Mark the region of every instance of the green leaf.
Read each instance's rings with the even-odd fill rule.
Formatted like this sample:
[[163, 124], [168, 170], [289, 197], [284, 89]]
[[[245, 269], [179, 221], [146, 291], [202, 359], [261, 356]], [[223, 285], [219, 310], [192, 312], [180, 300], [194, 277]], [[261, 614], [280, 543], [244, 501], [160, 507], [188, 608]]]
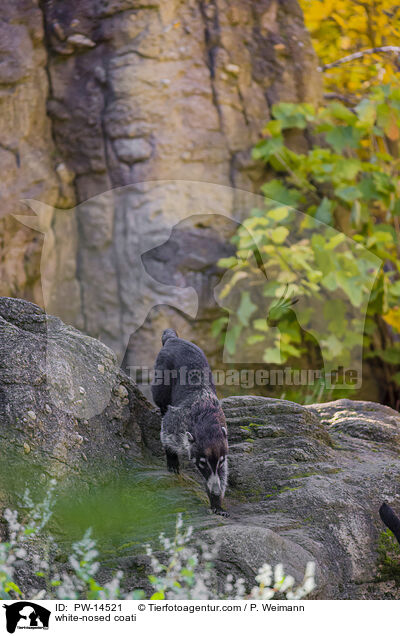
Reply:
[[251, 301], [250, 293], [247, 290], [242, 293], [240, 304], [237, 311], [237, 315], [240, 321], [244, 326], [248, 326], [250, 317], [258, 307]]
[[90, 578], [89, 581], [89, 589], [94, 592], [100, 591], [103, 589], [94, 579]]
[[291, 189], [286, 188], [279, 180], [273, 179], [262, 186], [261, 190], [266, 197], [273, 200], [285, 205], [292, 207], [296, 206], [300, 198], [300, 194], [297, 190]]
[[279, 222], [283, 221], [287, 217], [289, 213], [289, 209], [286, 207], [282, 206], [271, 209], [267, 212], [268, 217], [277, 222]]
[[265, 127], [265, 132], [269, 132], [273, 136], [279, 136], [282, 130], [282, 122], [278, 120], [270, 120]]
[[347, 295], [349, 299], [353, 306], [358, 307], [361, 305], [363, 297], [362, 288], [358, 277], [348, 277], [345, 272], [339, 271], [337, 274], [337, 279], [340, 286]]
[[283, 342], [281, 340], [280, 351], [289, 356], [297, 357], [297, 358], [301, 357], [301, 350], [297, 347], [293, 346], [292, 344]]
[[328, 105], [325, 112], [329, 114], [336, 119], [343, 121], [348, 124], [352, 125], [356, 123], [357, 119], [356, 115], [348, 108], [338, 101], [334, 101]]
[[333, 359], [342, 353], [343, 346], [342, 344], [334, 334], [332, 334], [327, 338], [323, 340], [322, 340], [321, 344], [328, 349], [330, 354]]
[[350, 216], [352, 223], [355, 228], [360, 228], [363, 219], [362, 208], [360, 201], [358, 199], [353, 202], [353, 203], [351, 211], [351, 216]]
[[163, 600], [165, 599], [165, 595], [163, 591], [157, 591], [159, 592], [155, 592], [150, 598], [150, 600]]
[[240, 335], [242, 329], [241, 325], [236, 325], [228, 329], [226, 333], [224, 345], [226, 350], [230, 355], [234, 354], [236, 347], [236, 343]]
[[269, 330], [266, 319], [262, 318], [263, 319], [257, 319], [253, 321], [253, 325], [256, 330], [264, 332], [268, 332]]
[[141, 600], [145, 599], [145, 594], [144, 590], [138, 589], [136, 590], [134, 590], [132, 594], [132, 599], [135, 600]]
[[398, 280], [390, 286], [390, 293], [395, 296], [398, 297], [400, 297], [400, 280]]
[[307, 122], [314, 120], [315, 110], [311, 104], [298, 104], [281, 102], [273, 105], [272, 112], [273, 117], [281, 122], [282, 129], [291, 128], [305, 129]]
[[357, 186], [340, 186], [335, 189], [335, 194], [344, 201], [351, 204], [355, 200], [360, 198], [362, 194], [360, 190]]
[[365, 177], [358, 182], [358, 187], [361, 193], [362, 198], [368, 201], [380, 198], [380, 195], [377, 189], [376, 189], [373, 177]]
[[186, 568], [182, 568], [180, 572], [181, 575], [185, 577], [191, 578], [194, 577], [194, 573], [193, 571]]
[[333, 236], [327, 242], [325, 246], [327, 250], [333, 250], [338, 246], [342, 244], [346, 239], [346, 237], [343, 233], [339, 232], [337, 232], [333, 234]]
[[223, 330], [225, 326], [228, 322], [228, 317], [224, 316], [212, 322], [211, 331], [213, 337], [216, 338]]
[[393, 180], [390, 175], [383, 172], [374, 172], [372, 177], [377, 191], [382, 194], [389, 194], [395, 191]]
[[284, 145], [283, 138], [279, 137], [274, 137], [269, 139], [260, 141], [253, 149], [252, 154], [253, 159], [263, 159], [267, 161], [277, 153], [283, 149]]
[[335, 204], [326, 197], [324, 197], [322, 201], [318, 207], [315, 213], [315, 218], [320, 221], [326, 224], [331, 224], [333, 220], [332, 211]]
[[11, 581], [6, 581], [8, 582], [4, 585], [4, 589], [6, 593], [7, 593], [12, 590], [18, 594], [18, 595], [22, 596], [22, 593], [20, 589], [17, 584]]
[[358, 147], [360, 140], [362, 136], [362, 132], [350, 126], [337, 126], [326, 133], [325, 137], [327, 142], [331, 145], [336, 152], [340, 153], [346, 149], [354, 149]]
[[218, 266], [222, 268], [226, 268], [227, 269], [235, 267], [238, 263], [238, 259], [234, 256], [230, 256], [232, 257], [222, 258], [218, 260]]
[[364, 99], [356, 106], [355, 110], [358, 116], [358, 120], [363, 123], [368, 124], [366, 125], [371, 126], [374, 124], [376, 117], [376, 106], [373, 102], [368, 99]]
[[263, 357], [263, 361], [267, 363], [281, 364], [281, 360], [280, 349], [278, 348], [267, 348], [264, 352]]
[[400, 386], [400, 372], [397, 373], [392, 376], [392, 380], [397, 384]]
[[247, 342], [249, 345], [256, 344], [259, 342], [265, 341], [264, 340], [264, 336], [263, 336], [260, 334], [253, 334], [247, 338]]
[[400, 349], [398, 348], [393, 347], [385, 349], [379, 352], [380, 357], [386, 362], [397, 365], [400, 363]]
[[283, 226], [280, 226], [270, 231], [270, 235], [273, 242], [277, 244], [282, 244], [286, 239], [289, 234], [289, 229]]

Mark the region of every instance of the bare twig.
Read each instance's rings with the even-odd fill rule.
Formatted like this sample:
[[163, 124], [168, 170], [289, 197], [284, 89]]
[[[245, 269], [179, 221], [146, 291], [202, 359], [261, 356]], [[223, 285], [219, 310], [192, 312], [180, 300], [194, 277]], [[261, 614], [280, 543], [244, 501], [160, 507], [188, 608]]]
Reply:
[[396, 46], [383, 46], [381, 47], [375, 47], [363, 50], [349, 55], [339, 59], [331, 63], [319, 67], [318, 71], [323, 71], [357, 59], [361, 58], [366, 55], [377, 53], [395, 53], [400, 54], [400, 47]]
[[354, 106], [356, 102], [356, 100], [342, 94], [334, 92], [329, 92], [331, 93], [324, 93], [324, 98], [328, 100], [334, 100], [334, 99], [342, 101], [350, 106]]

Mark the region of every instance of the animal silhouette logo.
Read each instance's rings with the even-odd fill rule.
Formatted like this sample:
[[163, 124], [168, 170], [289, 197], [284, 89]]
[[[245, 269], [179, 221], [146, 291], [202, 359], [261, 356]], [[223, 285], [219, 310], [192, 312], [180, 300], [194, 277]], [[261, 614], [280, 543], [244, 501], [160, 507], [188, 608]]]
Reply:
[[35, 603], [28, 601], [19, 601], [8, 605], [4, 604], [6, 615], [6, 628], [8, 633], [13, 634], [16, 629], [48, 629], [50, 616], [51, 612], [47, 609]]
[[[102, 412], [109, 402], [118, 367], [148, 366], [155, 353], [150, 337], [146, 342], [148, 355], [140, 341], [140, 331], [149, 316], [161, 314], [164, 308], [185, 326], [210, 320], [210, 316], [221, 315], [218, 331], [224, 364], [285, 364], [291, 355], [297, 358], [309, 351], [308, 368], [334, 376], [339, 368], [351, 369], [361, 383], [365, 319], [371, 291], [382, 261], [354, 240], [308, 215], [258, 195], [210, 183], [167, 180], [132, 184], [100, 194], [68, 210], [57, 209], [32, 199], [24, 201], [34, 214], [15, 216], [21, 223], [44, 234], [40, 271], [44, 308], [47, 312], [99, 339], [114, 351], [116, 358], [112, 373], [99, 375], [96, 361], [88, 361], [84, 341], [78, 353], [60, 349], [57, 320], [47, 322], [46, 372], [52, 402], [61, 410], [73, 413], [76, 418], [88, 419]], [[299, 300], [294, 309], [288, 298], [280, 298], [287, 284]], [[296, 332], [296, 339], [288, 336], [288, 329]], [[68, 400], [65, 396], [66, 375], [68, 379]], [[56, 363], [63, 354], [63, 365]]]

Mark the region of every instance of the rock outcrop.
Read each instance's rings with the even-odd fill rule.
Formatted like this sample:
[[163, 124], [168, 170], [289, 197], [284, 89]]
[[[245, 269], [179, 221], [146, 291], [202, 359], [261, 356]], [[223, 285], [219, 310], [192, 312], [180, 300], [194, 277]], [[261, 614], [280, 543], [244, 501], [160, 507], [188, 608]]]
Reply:
[[159, 416], [134, 385], [120, 370], [114, 354], [101, 343], [64, 324], [58, 319], [47, 315], [37, 306], [22, 300], [0, 298], [0, 435], [2, 466], [5, 470], [27, 471], [21, 478], [37, 480], [45, 475], [54, 477], [65, 484], [72, 478], [80, 478], [82, 482], [99, 479], [143, 459], [145, 454], [144, 438], [152, 428], [159, 429]]
[[22, 200], [32, 198], [45, 202], [50, 206], [45, 225], [52, 238], [51, 258], [56, 262], [54, 206], [71, 207], [76, 200], [72, 184], [73, 176], [64, 163], [54, 144], [51, 122], [47, 114], [47, 103], [49, 82], [47, 70], [48, 54], [45, 46], [43, 16], [38, 0], [6, 0], [0, 6], [0, 166], [2, 178], [1, 189], [0, 224], [0, 295], [19, 296], [43, 305], [40, 264], [43, 241], [42, 235], [16, 220], [13, 215], [25, 214], [28, 209]]
[[230, 472], [226, 501], [231, 517], [202, 534], [213, 545], [220, 545], [217, 566], [221, 576], [233, 571], [251, 584], [261, 563], [284, 563], [286, 571], [301, 581], [307, 561], [315, 561], [317, 569], [317, 583], [316, 598], [384, 598], [399, 598], [399, 591], [387, 591], [387, 584], [378, 582], [377, 551], [379, 536], [385, 529], [377, 512], [384, 499], [400, 510], [398, 486], [400, 475], [400, 414], [388, 407], [370, 402], [359, 402], [343, 399], [328, 403], [303, 406], [288, 401], [261, 397], [242, 396], [222, 399], [222, 405], [227, 419], [230, 448], [229, 464]]
[[379, 535], [385, 529], [379, 518], [378, 509], [385, 499], [400, 510], [400, 498], [397, 485], [400, 477], [400, 414], [390, 408], [370, 402], [357, 402], [344, 399], [329, 403], [303, 406], [282, 400], [251, 397], [228, 398], [222, 401], [228, 424], [231, 453], [230, 472], [231, 520], [208, 533], [211, 542], [220, 542], [221, 571], [227, 571], [225, 560], [250, 581], [259, 562], [284, 563], [289, 571], [300, 581], [307, 561], [315, 561], [317, 568], [317, 598], [382, 598], [384, 586], [377, 582], [377, 548]]

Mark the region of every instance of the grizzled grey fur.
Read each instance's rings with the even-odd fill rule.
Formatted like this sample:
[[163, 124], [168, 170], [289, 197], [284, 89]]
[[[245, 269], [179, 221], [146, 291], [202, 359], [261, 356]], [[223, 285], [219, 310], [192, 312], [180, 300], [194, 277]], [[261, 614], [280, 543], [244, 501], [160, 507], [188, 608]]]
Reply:
[[166, 329], [162, 335], [162, 348], [157, 357], [155, 368], [155, 376], [152, 388], [153, 399], [160, 409], [162, 416], [161, 441], [166, 452], [167, 466], [170, 471], [179, 473], [179, 455], [187, 454], [190, 460], [194, 463], [204, 479], [212, 510], [218, 514], [226, 514], [222, 508], [222, 500], [226, 489], [228, 473], [228, 448], [225, 416], [218, 400], [212, 378], [212, 373], [207, 360], [202, 350], [194, 344], [179, 337], [173, 329]]

